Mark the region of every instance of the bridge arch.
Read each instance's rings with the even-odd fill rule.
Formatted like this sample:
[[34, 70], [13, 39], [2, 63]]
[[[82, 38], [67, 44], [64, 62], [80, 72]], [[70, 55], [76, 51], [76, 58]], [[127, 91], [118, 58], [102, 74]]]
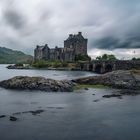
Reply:
[[93, 64], [90, 64], [89, 67], [89, 71], [93, 71]]
[[105, 67], [105, 72], [111, 72], [113, 70], [113, 66], [111, 64], [107, 64]]
[[82, 70], [84, 70], [84, 65], [82, 63], [80, 66], [81, 71]]
[[98, 73], [102, 73], [102, 70], [103, 68], [101, 64], [97, 64], [95, 67], [95, 72]]

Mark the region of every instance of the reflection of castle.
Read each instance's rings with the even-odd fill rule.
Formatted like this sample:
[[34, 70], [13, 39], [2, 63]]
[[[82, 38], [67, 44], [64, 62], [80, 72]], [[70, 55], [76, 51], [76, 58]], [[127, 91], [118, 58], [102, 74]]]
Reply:
[[56, 47], [52, 49], [49, 48], [47, 44], [44, 46], [37, 46], [35, 50], [34, 51], [34, 56], [35, 60], [53, 60], [70, 61], [75, 61], [75, 57], [80, 54], [81, 55], [87, 55], [87, 44], [88, 40], [83, 37], [81, 32], [80, 32], [76, 35], [70, 34], [67, 40], [64, 41], [64, 48], [60, 48]]

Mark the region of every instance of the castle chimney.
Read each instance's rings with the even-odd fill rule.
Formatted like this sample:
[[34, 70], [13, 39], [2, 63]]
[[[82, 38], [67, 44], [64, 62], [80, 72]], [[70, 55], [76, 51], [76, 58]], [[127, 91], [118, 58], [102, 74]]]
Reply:
[[78, 35], [82, 35], [82, 32], [78, 32]]
[[48, 47], [48, 44], [45, 44], [45, 47]]
[[69, 33], [69, 37], [72, 37], [74, 35], [70, 34]]

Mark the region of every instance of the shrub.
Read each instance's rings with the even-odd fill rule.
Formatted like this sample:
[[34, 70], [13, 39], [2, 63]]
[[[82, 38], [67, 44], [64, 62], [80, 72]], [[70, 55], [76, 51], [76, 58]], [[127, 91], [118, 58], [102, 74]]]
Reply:
[[47, 67], [47, 65], [46, 61], [42, 60], [38, 61], [37, 61], [32, 64], [32, 66], [38, 68], [42, 68]]
[[91, 61], [91, 57], [90, 57], [87, 55], [78, 54], [80, 55], [76, 55], [75, 60], [76, 61]]
[[63, 67], [67, 67], [68, 65], [68, 63], [67, 62], [55, 61], [49, 61], [39, 60], [41, 61], [37, 61], [32, 64], [33, 67], [40, 68], [45, 68], [49, 67], [56, 68]]
[[118, 59], [113, 55], [111, 54], [112, 55], [104, 54], [101, 56], [96, 57], [96, 60], [107, 60], [114, 61]]

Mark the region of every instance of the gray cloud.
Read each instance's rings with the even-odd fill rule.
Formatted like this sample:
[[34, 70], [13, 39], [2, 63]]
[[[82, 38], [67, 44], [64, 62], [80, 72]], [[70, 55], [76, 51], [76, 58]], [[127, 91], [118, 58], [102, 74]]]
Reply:
[[14, 28], [16, 29], [20, 29], [24, 27], [25, 21], [24, 16], [23, 18], [23, 14], [22, 16], [17, 10], [16, 12], [13, 8], [12, 10], [9, 10], [5, 11], [3, 16], [5, 17], [3, 17], [6, 21], [6, 22]]
[[63, 40], [66, 39], [69, 33], [77, 33], [78, 31], [82, 31], [85, 37], [89, 38], [89, 50], [92, 50], [93, 48], [110, 50], [121, 49], [119, 48], [126, 49], [140, 48], [140, 33], [139, 29], [140, 17], [139, 11], [140, 7], [140, 0], [85, 0], [30, 0], [18, 1], [20, 0], [1, 0], [0, 3], [0, 20], [2, 21], [0, 24], [0, 33], [4, 35], [0, 39], [0, 43], [5, 46], [16, 49], [21, 49], [25, 51], [32, 50], [36, 44], [43, 44], [47, 43], [51, 47], [57, 45], [61, 47], [63, 46]]
[[139, 48], [140, 48], [140, 37], [133, 37], [123, 40], [123, 41], [119, 39], [111, 37], [104, 37], [104, 38], [97, 40], [93, 42], [93, 46], [95, 46], [100, 49], [106, 49], [110, 50], [117, 49], [121, 49], [119, 48], [125, 49], [136, 48], [134, 49]]

